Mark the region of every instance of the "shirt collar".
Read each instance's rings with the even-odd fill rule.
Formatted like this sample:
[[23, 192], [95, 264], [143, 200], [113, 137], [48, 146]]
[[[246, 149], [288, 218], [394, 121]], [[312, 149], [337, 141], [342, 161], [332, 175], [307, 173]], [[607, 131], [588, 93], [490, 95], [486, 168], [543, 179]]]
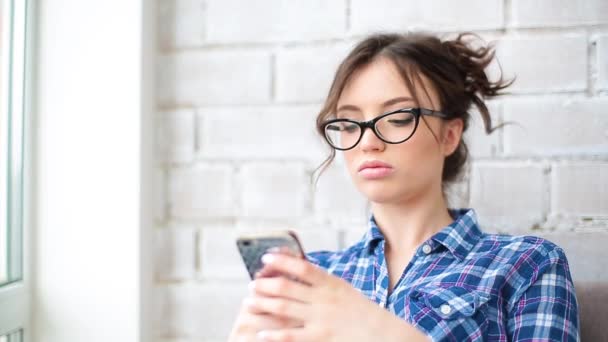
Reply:
[[476, 212], [472, 209], [452, 209], [450, 212], [451, 216], [454, 217], [454, 221], [432, 237], [430, 238], [447, 248], [454, 256], [461, 260], [463, 260], [479, 241], [483, 234], [479, 227]]
[[[458, 259], [463, 260], [478, 242], [483, 234], [479, 227], [476, 212], [472, 209], [449, 209], [450, 215], [454, 218], [453, 222], [434, 235], [430, 239], [442, 245], [448, 250]], [[362, 239], [363, 247], [368, 253], [372, 253], [380, 241], [384, 240], [384, 236], [375, 221], [373, 214], [369, 220], [369, 228]]]

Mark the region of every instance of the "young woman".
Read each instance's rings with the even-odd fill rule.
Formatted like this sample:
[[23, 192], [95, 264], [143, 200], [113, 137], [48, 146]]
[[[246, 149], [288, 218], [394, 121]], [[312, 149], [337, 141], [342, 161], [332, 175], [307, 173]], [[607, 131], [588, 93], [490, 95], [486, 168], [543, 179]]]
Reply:
[[472, 105], [481, 113], [488, 133], [493, 129], [484, 99], [498, 96], [511, 82], [490, 82], [484, 71], [495, 55], [490, 47], [473, 48], [467, 33], [453, 40], [444, 40], [425, 34], [379, 34], [368, 37], [358, 44], [339, 67], [325, 104], [317, 119], [318, 131], [334, 149], [324, 166], [331, 162], [337, 150], [342, 151], [352, 181], [370, 202], [372, 214], [367, 232], [361, 240], [347, 249], [335, 252], [313, 252], [308, 255], [308, 261], [284, 255], [268, 254], [264, 256], [265, 268], [291, 277], [258, 278], [250, 284], [251, 295], [245, 300], [230, 337], [232, 341], [458, 341], [480, 340], [501, 341], [576, 341], [579, 335], [577, 302], [566, 258], [561, 248], [540, 238], [485, 234], [481, 231], [474, 209], [448, 209], [444, 192], [445, 186], [458, 177], [467, 159], [467, 148], [461, 136], [467, 127]]

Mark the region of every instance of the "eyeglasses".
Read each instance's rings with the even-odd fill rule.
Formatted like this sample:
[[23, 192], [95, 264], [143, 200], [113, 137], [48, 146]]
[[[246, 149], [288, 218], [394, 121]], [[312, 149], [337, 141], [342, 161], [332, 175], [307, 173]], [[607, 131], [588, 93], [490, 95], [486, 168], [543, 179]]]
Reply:
[[447, 115], [441, 112], [423, 108], [404, 108], [383, 114], [369, 121], [359, 121], [343, 118], [333, 119], [328, 121], [323, 124], [323, 129], [325, 138], [330, 145], [335, 149], [344, 151], [354, 148], [360, 141], [364, 133], [366, 128], [370, 128], [379, 139], [389, 144], [397, 144], [402, 143], [411, 138], [416, 131], [419, 121], [421, 115], [427, 115], [447, 119]]

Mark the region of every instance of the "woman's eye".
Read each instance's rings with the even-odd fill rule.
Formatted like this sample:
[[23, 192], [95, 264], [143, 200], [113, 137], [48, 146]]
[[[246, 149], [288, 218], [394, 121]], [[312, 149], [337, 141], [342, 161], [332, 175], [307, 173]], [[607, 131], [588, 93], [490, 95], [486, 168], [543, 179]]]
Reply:
[[332, 124], [328, 125], [326, 129], [329, 131], [333, 131], [347, 133], [351, 133], [355, 132], [359, 129], [358, 125], [350, 123], [341, 123], [337, 124]]
[[412, 117], [413, 118], [397, 119], [392, 119], [388, 120], [389, 123], [395, 126], [404, 126], [412, 124], [414, 122], [414, 118]]
[[326, 129], [330, 131], [341, 131], [341, 130], [340, 126], [336, 125], [329, 124], [331, 125], [327, 125]]
[[352, 133], [358, 130], [358, 126], [354, 124], [345, 124], [343, 127], [343, 131], [344, 131], [348, 133]]

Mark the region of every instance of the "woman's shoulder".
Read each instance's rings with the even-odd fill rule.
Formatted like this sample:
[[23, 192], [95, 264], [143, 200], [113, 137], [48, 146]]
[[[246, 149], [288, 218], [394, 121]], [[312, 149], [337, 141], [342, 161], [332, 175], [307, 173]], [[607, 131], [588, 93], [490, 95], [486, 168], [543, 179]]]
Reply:
[[542, 262], [556, 262], [560, 261], [567, 262], [563, 249], [556, 244], [544, 238], [531, 235], [486, 234], [482, 238], [469, 256], [473, 257], [489, 253], [503, 259], [513, 261], [522, 259], [531, 261]]
[[310, 252], [305, 255], [308, 261], [316, 265], [329, 271], [337, 268], [344, 267], [352, 262], [356, 262], [362, 257], [361, 253], [364, 248], [364, 243], [360, 241], [348, 247], [334, 251], [322, 250]]

